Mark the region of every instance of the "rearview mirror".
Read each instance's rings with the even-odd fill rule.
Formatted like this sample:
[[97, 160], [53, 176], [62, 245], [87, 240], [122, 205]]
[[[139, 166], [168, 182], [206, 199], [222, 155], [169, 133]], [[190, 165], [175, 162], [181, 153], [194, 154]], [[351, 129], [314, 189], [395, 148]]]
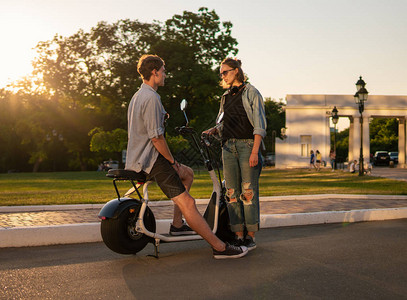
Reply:
[[183, 111], [186, 121], [186, 125], [188, 128], [189, 122], [189, 121], [185, 111], [187, 107], [187, 101], [184, 99], [183, 99], [180, 104], [180, 108], [182, 112]]
[[186, 100], [184, 99], [183, 99], [180, 104], [180, 107], [181, 111], [185, 111], [186, 107], [187, 109], [187, 104], [188, 104]]

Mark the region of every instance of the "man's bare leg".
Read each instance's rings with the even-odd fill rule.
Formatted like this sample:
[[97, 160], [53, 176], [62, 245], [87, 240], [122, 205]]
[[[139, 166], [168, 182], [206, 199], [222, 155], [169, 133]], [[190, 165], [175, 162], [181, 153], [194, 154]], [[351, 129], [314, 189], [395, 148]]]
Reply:
[[[193, 181], [194, 174], [192, 169], [186, 166], [181, 164], [178, 169], [177, 172], [178, 173], [183, 184], [188, 192], [189, 192], [192, 185]], [[172, 224], [179, 229], [182, 225], [182, 213], [177, 204], [174, 204], [174, 209], [173, 220]]]
[[185, 192], [177, 196], [172, 199], [178, 206], [184, 216], [190, 227], [207, 241], [215, 250], [220, 251], [225, 251], [225, 243], [220, 240], [211, 230], [208, 224], [202, 216], [197, 209], [194, 198], [186, 191]]

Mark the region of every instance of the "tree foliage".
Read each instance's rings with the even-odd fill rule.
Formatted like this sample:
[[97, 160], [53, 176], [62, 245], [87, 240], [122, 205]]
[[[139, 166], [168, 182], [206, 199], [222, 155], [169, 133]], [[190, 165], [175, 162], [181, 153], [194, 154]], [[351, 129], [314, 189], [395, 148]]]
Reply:
[[[369, 124], [370, 142], [370, 152], [372, 155], [377, 151], [391, 151], [398, 152], [398, 122], [396, 118], [373, 118]], [[349, 128], [348, 128], [336, 134], [336, 143], [337, 159], [345, 161], [348, 156], [349, 146]], [[331, 134], [331, 143], [333, 143], [334, 138], [334, 134]]]
[[[82, 29], [67, 38], [56, 34], [51, 40], [40, 42], [36, 48], [38, 54], [33, 63], [34, 71], [32, 75], [14, 85], [15, 93], [2, 92], [0, 99], [0, 107], [6, 107], [10, 101], [18, 102], [20, 119], [11, 119], [7, 114], [11, 109], [0, 112], [5, 115], [1, 125], [0, 141], [8, 144], [7, 155], [3, 155], [0, 166], [2, 171], [13, 169], [27, 170], [28, 160], [36, 170], [80, 169], [95, 168], [102, 157], [123, 147], [122, 143], [115, 144], [109, 143], [109, 139], [116, 139], [116, 134], [123, 138], [123, 132], [127, 127], [127, 108], [132, 96], [141, 84], [141, 80], [136, 68], [137, 62], [143, 53], [152, 53], [161, 56], [165, 61], [168, 75], [165, 87], [159, 89], [164, 106], [171, 116], [167, 128], [168, 136], [182, 145], [173, 128], [182, 125], [185, 121], [179, 107], [180, 99], [187, 99], [189, 103], [188, 113], [191, 125], [199, 131], [212, 122], [217, 113], [219, 96], [222, 91], [218, 84], [218, 65], [223, 58], [237, 53], [237, 42], [231, 35], [232, 23], [222, 22], [216, 12], [201, 7], [196, 13], [186, 11], [163, 22], [144, 23], [136, 20], [120, 20], [112, 24], [101, 22], [87, 32]], [[10, 160], [11, 152], [18, 153], [15, 148], [22, 152], [20, 156], [27, 163], [17, 164]], [[54, 131], [63, 136], [62, 140], [53, 137], [48, 141], [47, 136]], [[93, 150], [98, 149], [105, 151], [91, 152], [90, 145]], [[105, 128], [98, 132], [94, 128]]]
[[374, 118], [369, 126], [370, 136], [370, 152], [374, 154], [377, 151], [391, 151], [398, 152], [398, 120], [395, 118], [384, 119], [380, 118]]
[[111, 131], [104, 131], [100, 128], [94, 128], [89, 134], [91, 137], [90, 146], [90, 150], [96, 152], [100, 151], [113, 152], [120, 152], [125, 149], [126, 149], [127, 145], [127, 131], [121, 128], [117, 128]]
[[[336, 136], [336, 156], [337, 162], [344, 162], [348, 158], [349, 146], [349, 128], [337, 133]], [[335, 138], [334, 133], [331, 133], [331, 143], [333, 146], [334, 140]]]
[[281, 99], [277, 102], [276, 100], [269, 98], [265, 98], [265, 103], [264, 101], [267, 124], [267, 135], [264, 141], [266, 148], [266, 152], [275, 152], [274, 144], [275, 142], [275, 138], [281, 138], [281, 128], [285, 127], [285, 103]]
[[[78, 100], [74, 105], [88, 106], [103, 110], [111, 116], [104, 127], [112, 129], [116, 126], [124, 128], [126, 123], [125, 112], [131, 97], [140, 85], [141, 81], [136, 69], [137, 62], [141, 55], [147, 53], [157, 54], [165, 60], [168, 77], [165, 88], [159, 88], [163, 103], [169, 113], [177, 115], [179, 101], [184, 98], [188, 100], [195, 120], [199, 123], [198, 118], [205, 120], [216, 111], [218, 96], [221, 90], [217, 85], [218, 81], [216, 68], [220, 61], [228, 55], [237, 53], [237, 42], [231, 35], [232, 24], [228, 22], [221, 22], [215, 11], [210, 11], [206, 8], [202, 8], [196, 13], [186, 11], [181, 15], [176, 15], [162, 24], [157, 22], [151, 24], [128, 20], [120, 20], [112, 24], [101, 22], [87, 33], [81, 30], [69, 37], [55, 36], [52, 40], [39, 43], [37, 50], [40, 56], [34, 61], [35, 75], [42, 78], [44, 86], [52, 94]], [[203, 104], [207, 109], [202, 110]]]

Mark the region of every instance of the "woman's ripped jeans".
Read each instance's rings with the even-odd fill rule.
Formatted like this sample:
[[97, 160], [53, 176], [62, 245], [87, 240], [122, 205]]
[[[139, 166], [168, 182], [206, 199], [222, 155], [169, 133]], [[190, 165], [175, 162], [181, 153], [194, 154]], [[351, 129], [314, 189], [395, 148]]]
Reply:
[[226, 194], [228, 202], [228, 209], [232, 232], [243, 232], [246, 225], [247, 231], [259, 231], [259, 226], [260, 213], [259, 206], [259, 178], [262, 167], [262, 160], [259, 153], [259, 163], [254, 167], [250, 167], [249, 160], [253, 146], [254, 141], [251, 139], [228, 139], [223, 145], [222, 149], [223, 171], [226, 183]]

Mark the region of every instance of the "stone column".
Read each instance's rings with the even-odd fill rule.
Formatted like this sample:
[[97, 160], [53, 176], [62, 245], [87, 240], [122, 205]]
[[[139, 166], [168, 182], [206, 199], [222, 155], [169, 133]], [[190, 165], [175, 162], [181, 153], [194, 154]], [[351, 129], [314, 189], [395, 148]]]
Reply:
[[404, 168], [406, 167], [406, 120], [405, 118], [401, 118], [399, 119], [398, 148], [398, 153], [399, 151], [398, 159], [399, 163], [398, 164], [399, 167]]
[[353, 145], [354, 127], [354, 119], [353, 117], [349, 117], [350, 123], [349, 131], [349, 135], [348, 142], [349, 140], [348, 157], [348, 162], [350, 162], [354, 159], [353, 152]]
[[331, 147], [331, 138], [330, 121], [330, 117], [326, 118], [325, 134], [325, 138], [324, 145], [325, 143], [323, 158], [327, 163], [327, 167], [329, 164], [329, 155]]
[[370, 116], [368, 115], [363, 115], [363, 152], [364, 164], [366, 168], [370, 161], [370, 134], [369, 127], [370, 125], [369, 120]]

